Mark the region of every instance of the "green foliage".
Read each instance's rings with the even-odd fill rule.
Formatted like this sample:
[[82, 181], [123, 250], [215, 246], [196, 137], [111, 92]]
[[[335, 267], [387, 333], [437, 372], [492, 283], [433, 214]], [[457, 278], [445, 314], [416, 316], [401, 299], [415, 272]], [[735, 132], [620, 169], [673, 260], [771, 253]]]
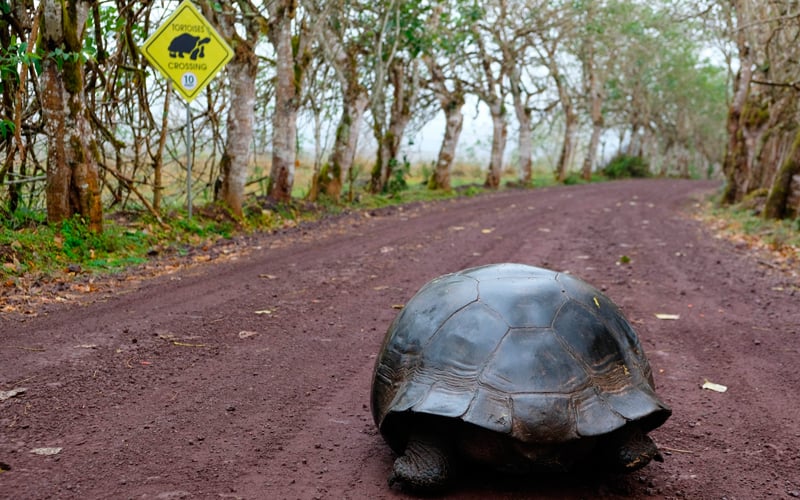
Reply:
[[638, 156], [631, 156], [623, 154], [619, 154], [612, 158], [609, 162], [602, 170], [603, 175], [611, 179], [634, 178], [646, 178], [651, 176], [648, 163], [642, 157]]
[[388, 194], [396, 194], [407, 189], [408, 185], [406, 178], [410, 173], [410, 164], [405, 156], [402, 162], [400, 162], [395, 159], [391, 159], [391, 175], [388, 181], [385, 189]]
[[0, 119], [0, 139], [6, 140], [13, 136], [15, 131], [15, 126], [13, 122], [9, 120]]
[[10, 46], [0, 48], [0, 77], [4, 82], [10, 80], [17, 82], [19, 81], [18, 69], [20, 65], [33, 66], [38, 73], [41, 69], [41, 57], [34, 52], [27, 54], [28, 46], [27, 42], [23, 42], [19, 43], [16, 37], [12, 35]]
[[465, 186], [461, 193], [464, 196], [470, 197], [475, 196], [484, 192], [485, 192], [485, 187], [478, 185], [468, 185], [470, 186]]
[[576, 172], [570, 172], [563, 182], [566, 185], [575, 185], [588, 183], [582, 177], [580, 173]]
[[82, 54], [77, 52], [71, 52], [63, 50], [60, 46], [48, 54], [48, 57], [52, 59], [56, 62], [57, 67], [59, 71], [62, 71], [64, 64], [72, 62], [72, 63], [76, 63], [82, 60]]

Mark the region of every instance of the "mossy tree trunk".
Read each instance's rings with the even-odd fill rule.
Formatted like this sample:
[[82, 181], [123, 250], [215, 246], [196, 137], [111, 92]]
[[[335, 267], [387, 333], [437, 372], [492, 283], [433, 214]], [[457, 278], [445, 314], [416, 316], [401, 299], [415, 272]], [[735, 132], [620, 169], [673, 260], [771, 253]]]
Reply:
[[298, 6], [296, 0], [279, 0], [266, 3], [269, 14], [268, 37], [275, 53], [275, 106], [272, 123], [272, 161], [268, 192], [268, 196], [278, 201], [290, 201], [294, 182], [297, 157], [297, 126], [298, 112], [301, 102], [301, 91], [307, 62], [306, 39], [303, 33], [294, 37], [293, 30]]
[[603, 106], [605, 98], [604, 91], [597, 72], [599, 72], [593, 60], [585, 65], [588, 69], [587, 82], [587, 91], [589, 95], [590, 103], [590, 114], [592, 125], [592, 130], [589, 142], [584, 159], [582, 169], [582, 178], [587, 181], [591, 179], [592, 172], [595, 167], [600, 139], [605, 125], [603, 111]]
[[[234, 50], [234, 56], [227, 66], [226, 70], [230, 86], [230, 98], [231, 102], [227, 120], [225, 147], [220, 162], [221, 185], [216, 197], [237, 217], [242, 217], [246, 183], [248, 174], [250, 153], [254, 132], [254, 115], [258, 58], [255, 52], [255, 47], [262, 32], [262, 27], [266, 22], [253, 7], [244, 2], [240, 3], [238, 12], [232, 5], [222, 3], [221, 12], [212, 8], [209, 1], [201, 4], [205, 16], [212, 20]], [[236, 17], [247, 28], [243, 38], [236, 30]]]
[[503, 63], [506, 67], [504, 71], [508, 79], [509, 90], [512, 96], [513, 105], [518, 124], [517, 143], [518, 165], [518, 179], [521, 184], [526, 185], [532, 181], [532, 162], [533, 140], [532, 134], [533, 108], [530, 101], [534, 92], [523, 90], [527, 86], [523, 80], [522, 65], [518, 62], [525, 59], [526, 45], [519, 46], [509, 43], [503, 43], [501, 47], [503, 56]]
[[428, 182], [428, 188], [435, 190], [451, 190], [451, 180], [450, 175], [455, 154], [462, 130], [464, 117], [462, 109], [465, 104], [465, 93], [459, 80], [454, 79], [453, 90], [448, 88], [444, 69], [434, 57], [425, 57], [425, 62], [430, 74], [429, 84], [445, 115], [445, 129], [434, 170]]
[[564, 116], [565, 129], [558, 161], [555, 170], [555, 177], [560, 182], [565, 182], [573, 156], [575, 139], [579, 123], [579, 119], [565, 76], [561, 74], [556, 56], [556, 49], [555, 46], [548, 48], [548, 62], [551, 76], [558, 92], [559, 100]]
[[443, 108], [445, 115], [445, 129], [434, 170], [428, 182], [428, 189], [449, 191], [451, 188], [451, 172], [456, 150], [462, 130], [464, 117], [462, 110], [464, 103], [464, 99], [463, 95], [457, 95]]
[[726, 179], [726, 184], [722, 199], [723, 203], [730, 204], [738, 202], [741, 197], [740, 188], [743, 176], [747, 169], [747, 151], [741, 119], [749, 92], [750, 81], [752, 77], [752, 73], [748, 48], [740, 48], [740, 54], [744, 56], [741, 68], [734, 79], [734, 95], [728, 111], [727, 123], [728, 141], [723, 165], [723, 169]]
[[388, 127], [384, 130], [383, 124], [376, 119], [373, 129], [378, 146], [377, 161], [372, 171], [370, 186], [371, 192], [376, 193], [384, 191], [388, 185], [390, 178], [399, 162], [400, 147], [407, 127], [412, 117], [419, 87], [418, 60], [405, 61], [401, 58], [395, 58], [389, 69], [389, 79], [393, 90]]
[[86, 21], [92, 1], [44, 0], [40, 43], [45, 56], [42, 62], [41, 86], [42, 90], [42, 104], [47, 140], [47, 178], [46, 193], [48, 222], [56, 223], [78, 214], [85, 219], [92, 231], [101, 232], [103, 219], [97, 160], [97, 144], [89, 121], [84, 93], [84, 62], [81, 55]]
[[317, 191], [322, 192], [335, 201], [339, 201], [345, 177], [352, 167], [358, 141], [358, 137], [363, 117], [369, 102], [363, 88], [358, 82], [353, 78], [346, 86], [346, 90], [343, 97], [342, 112], [336, 133], [335, 140], [328, 162], [322, 169], [315, 184]]
[[492, 123], [492, 141], [490, 153], [489, 165], [484, 185], [486, 188], [497, 189], [500, 185], [503, 169], [503, 157], [507, 141], [507, 125], [505, 107], [502, 100], [498, 99], [493, 101], [486, 101], [489, 106]]
[[777, 173], [769, 193], [764, 211], [764, 217], [772, 219], [781, 219], [787, 216], [787, 203], [789, 198], [793, 176], [800, 175], [800, 130], [796, 134], [790, 150]]

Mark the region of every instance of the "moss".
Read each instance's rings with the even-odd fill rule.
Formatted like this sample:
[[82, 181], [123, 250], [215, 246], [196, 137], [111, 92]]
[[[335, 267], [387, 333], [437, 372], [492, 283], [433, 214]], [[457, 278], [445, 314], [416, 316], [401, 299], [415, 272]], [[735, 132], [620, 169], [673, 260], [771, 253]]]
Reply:
[[798, 131], [792, 144], [791, 150], [778, 171], [767, 200], [764, 212], [764, 216], [769, 219], [779, 219], [789, 216], [790, 212], [787, 207], [792, 178], [795, 174], [800, 173], [800, 131]]
[[760, 105], [756, 103], [747, 103], [742, 112], [742, 119], [745, 127], [752, 129], [758, 128], [766, 123], [770, 117], [769, 107], [767, 103], [761, 103]]

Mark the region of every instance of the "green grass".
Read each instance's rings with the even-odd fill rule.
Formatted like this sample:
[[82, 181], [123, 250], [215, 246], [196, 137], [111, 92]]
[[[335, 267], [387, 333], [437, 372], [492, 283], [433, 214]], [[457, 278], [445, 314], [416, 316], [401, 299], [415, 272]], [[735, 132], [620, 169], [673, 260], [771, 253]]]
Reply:
[[720, 206], [717, 200], [711, 200], [704, 209], [701, 218], [723, 237], [734, 241], [743, 243], [753, 248], [771, 252], [778, 260], [796, 261], [800, 260], [800, 218], [783, 220], [769, 220], [764, 218], [755, 210], [746, 204], [730, 206]]
[[146, 260], [146, 254], [156, 240], [152, 234], [122, 226], [113, 222], [107, 223], [103, 234], [96, 234], [88, 230], [85, 223], [77, 218], [73, 218], [56, 225], [38, 224], [16, 229], [5, 227], [0, 228], [0, 258], [2, 262], [0, 276], [3, 280], [28, 274], [39, 275], [50, 275], [65, 271], [79, 269], [90, 272], [115, 272]]
[[727, 231], [737, 233], [756, 238], [766, 244], [771, 250], [779, 250], [789, 248], [800, 249], [800, 219], [792, 220], [767, 220], [753, 214], [748, 210], [742, 210], [735, 208], [716, 208], [713, 213], [718, 217], [726, 220], [728, 224]]

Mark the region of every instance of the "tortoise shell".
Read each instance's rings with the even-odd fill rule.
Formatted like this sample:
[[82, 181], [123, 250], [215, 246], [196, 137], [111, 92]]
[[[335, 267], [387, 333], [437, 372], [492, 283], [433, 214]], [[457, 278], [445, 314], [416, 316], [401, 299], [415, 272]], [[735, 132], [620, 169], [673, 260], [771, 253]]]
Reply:
[[635, 421], [645, 433], [661, 425], [672, 412], [656, 395], [651, 368], [635, 332], [616, 305], [599, 290], [570, 275], [520, 264], [495, 264], [470, 269], [436, 278], [419, 290], [390, 325], [376, 362], [371, 395], [372, 416], [385, 440], [397, 453], [401, 453], [413, 428], [430, 422], [429, 416], [464, 422], [481, 434], [502, 435], [518, 443], [532, 443], [555, 449], [564, 444], [609, 434]]

